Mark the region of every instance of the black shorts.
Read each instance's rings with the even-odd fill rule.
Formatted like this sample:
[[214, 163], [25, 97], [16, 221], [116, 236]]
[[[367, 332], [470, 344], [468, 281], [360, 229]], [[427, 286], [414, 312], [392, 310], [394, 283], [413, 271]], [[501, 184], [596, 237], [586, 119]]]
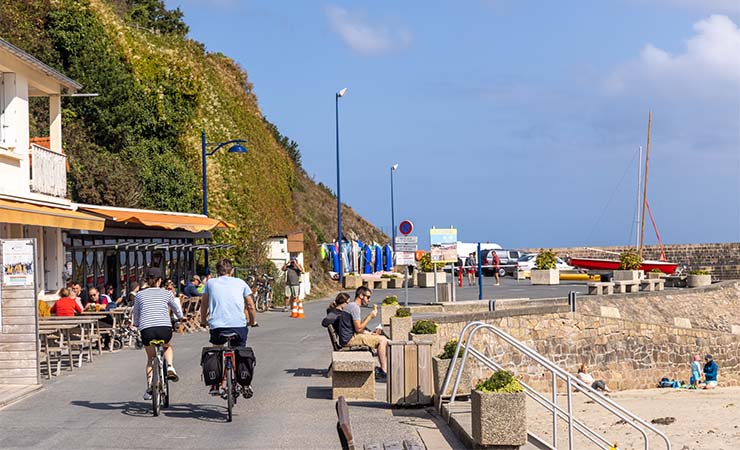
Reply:
[[156, 340], [162, 340], [166, 343], [169, 343], [172, 337], [173, 333], [172, 327], [166, 326], [158, 326], [156, 327], [152, 327], [140, 330], [141, 338], [143, 343], [148, 346], [151, 341]]

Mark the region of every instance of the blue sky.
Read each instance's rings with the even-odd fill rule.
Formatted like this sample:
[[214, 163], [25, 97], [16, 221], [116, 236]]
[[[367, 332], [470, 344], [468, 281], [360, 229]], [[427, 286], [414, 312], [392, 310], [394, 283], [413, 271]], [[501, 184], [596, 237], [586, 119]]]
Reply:
[[[507, 247], [628, 244], [634, 240], [638, 146], [646, 146], [648, 110], [653, 110], [648, 198], [664, 243], [740, 241], [740, 2], [733, 0], [613, 0], [609, 2], [484, 0], [463, 2], [375, 1], [333, 2], [213, 0], [166, 0], [167, 7], [181, 7], [192, 38], [237, 60], [248, 73], [264, 115], [300, 145], [305, 170], [316, 180], [336, 188], [334, 95], [341, 87], [349, 90], [340, 101], [342, 200], [390, 235], [390, 165], [400, 164], [394, 176], [396, 221], [411, 219], [422, 243], [428, 243], [430, 227], [457, 226], [461, 241], [495, 241]], [[647, 223], [646, 242], [657, 242]]]

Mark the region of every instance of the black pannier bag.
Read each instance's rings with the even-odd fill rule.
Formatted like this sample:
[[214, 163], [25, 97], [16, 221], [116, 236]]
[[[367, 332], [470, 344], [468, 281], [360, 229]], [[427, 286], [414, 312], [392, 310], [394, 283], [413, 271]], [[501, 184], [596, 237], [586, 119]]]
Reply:
[[256, 363], [256, 359], [252, 347], [235, 347], [234, 350], [236, 362], [236, 378], [238, 383], [243, 386], [249, 386], [251, 384]]
[[205, 384], [208, 386], [220, 384], [223, 378], [222, 355], [223, 347], [204, 347], [202, 350], [201, 362], [203, 379]]

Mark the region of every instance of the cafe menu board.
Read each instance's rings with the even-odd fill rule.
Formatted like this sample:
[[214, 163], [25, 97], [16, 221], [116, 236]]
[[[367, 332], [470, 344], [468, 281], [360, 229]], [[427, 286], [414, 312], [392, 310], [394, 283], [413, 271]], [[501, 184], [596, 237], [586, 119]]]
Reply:
[[2, 284], [7, 287], [16, 286], [32, 286], [34, 281], [34, 249], [32, 240], [4, 240], [2, 243], [2, 251], [3, 273]]

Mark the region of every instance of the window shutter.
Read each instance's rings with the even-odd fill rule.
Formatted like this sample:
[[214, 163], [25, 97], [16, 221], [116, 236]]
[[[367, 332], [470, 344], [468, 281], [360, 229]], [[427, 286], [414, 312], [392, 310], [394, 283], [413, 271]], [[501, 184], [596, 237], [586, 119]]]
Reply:
[[16, 73], [2, 73], [2, 86], [0, 90], [0, 145], [7, 147], [16, 147], [16, 137], [15, 128], [17, 121], [14, 100], [16, 96]]

